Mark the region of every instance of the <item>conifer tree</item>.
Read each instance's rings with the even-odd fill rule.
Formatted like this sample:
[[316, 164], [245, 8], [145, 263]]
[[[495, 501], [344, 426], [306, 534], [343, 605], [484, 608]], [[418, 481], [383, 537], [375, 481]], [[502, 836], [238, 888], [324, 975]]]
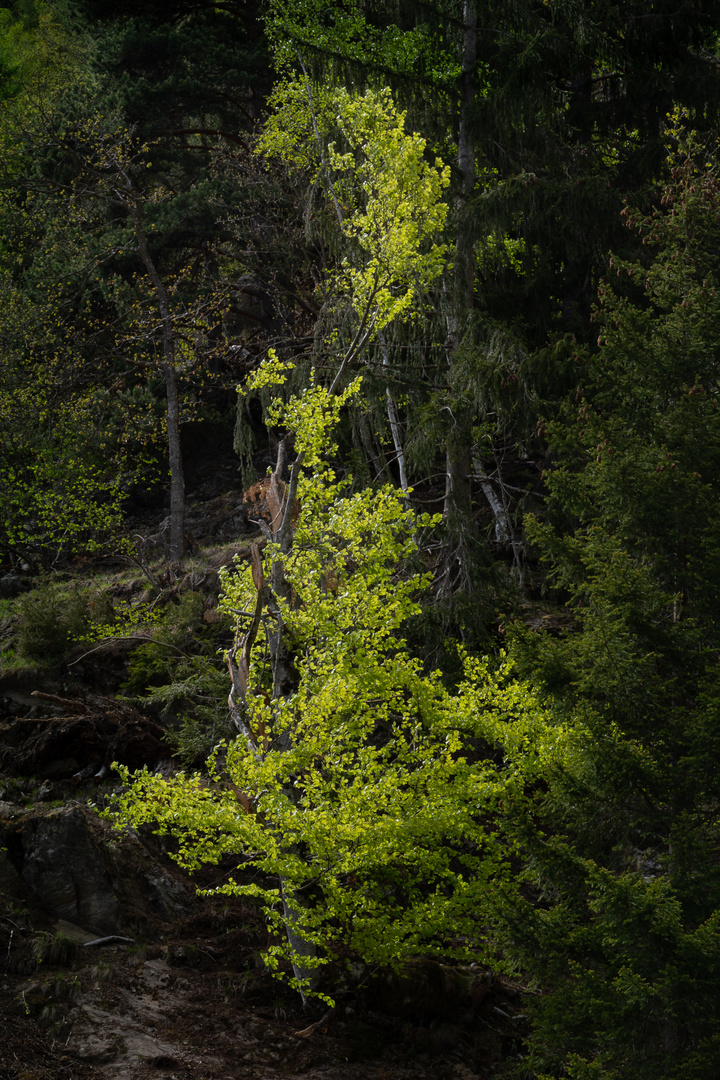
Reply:
[[[258, 112], [266, 63], [263, 45], [252, 15], [199, 9], [189, 15], [181, 5], [173, 10], [115, 10], [84, 21], [79, 11], [62, 11], [62, 30], [77, 61], [72, 78], [54, 81], [43, 108], [32, 108], [33, 95], [27, 90], [22, 103], [5, 113], [3, 179], [7, 213], [15, 213], [7, 255], [8, 270], [21, 292], [30, 289], [47, 261], [40, 244], [23, 234], [23, 220], [37, 232], [52, 216], [57, 244], [47, 234], [44, 246], [54, 251], [58, 265], [79, 227], [84, 238], [73, 248], [75, 264], [59, 268], [74, 296], [61, 315], [85, 359], [84, 379], [107, 378], [108, 368], [129, 396], [143, 400], [143, 419], [156, 426], [152, 372], [161, 371], [165, 388], [165, 417], [170, 477], [169, 563], [178, 565], [183, 555], [184, 486], [180, 426], [184, 418], [183, 383], [222, 343], [216, 246], [225, 233], [212, 200], [228, 188], [214, 171], [213, 155], [223, 141], [241, 142]], [[64, 218], [69, 242], [64, 245], [59, 224]], [[122, 430], [125, 419], [115, 416], [115, 426]], [[34, 75], [35, 98], [42, 87]]]
[[713, 1076], [720, 1064], [717, 1013], [720, 886], [717, 857], [718, 744], [717, 740], [720, 528], [718, 479], [720, 287], [717, 278], [719, 179], [714, 155], [686, 145], [676, 152], [660, 207], [649, 215], [628, 207], [624, 222], [645, 244], [638, 262], [615, 257], [595, 315], [598, 344], [578, 357], [583, 377], [549, 432], [555, 466], [548, 476], [550, 495], [547, 516], [530, 528], [555, 585], [567, 598], [571, 621], [560, 636], [516, 631], [516, 654], [523, 669], [541, 688], [576, 745], [545, 774], [546, 789], [535, 820], [526, 817], [518, 827], [528, 857], [526, 872], [545, 900], [534, 912], [524, 903], [504, 922], [524, 961], [547, 987], [538, 1010], [534, 1061], [542, 1075], [610, 1078]]
[[[624, 195], [650, 189], [662, 170], [664, 117], [677, 100], [688, 107], [699, 125], [713, 123], [718, 99], [718, 71], [711, 57], [717, 27], [710, 4], [677, 11], [672, 4], [660, 4], [647, 19], [630, 4], [608, 10], [599, 5], [512, 3], [493, 5], [471, 2], [361, 6], [317, 0], [312, 4], [270, 4], [269, 29], [278, 60], [290, 66], [300, 62], [319, 77], [357, 85], [390, 85], [409, 110], [410, 121], [455, 165], [449, 235], [456, 250], [454, 277], [447, 276], [444, 295], [434, 298], [439, 317], [427, 332], [435, 343], [421, 412], [410, 420], [413, 428], [432, 413], [432, 438], [445, 442], [446, 513], [459, 519], [456, 528], [471, 530], [471, 474], [477, 474], [495, 515], [497, 536], [512, 537], [513, 529], [501, 475], [490, 480], [481, 463], [485, 445], [477, 433], [489, 431], [496, 445], [512, 442], [521, 458], [538, 450], [531, 402], [538, 394], [550, 398], [567, 389], [568, 363], [547, 346], [567, 331], [588, 341], [590, 306], [610, 247], [629, 253], [634, 240], [617, 225]], [[392, 361], [396, 381], [417, 395], [417, 372]], [[528, 357], [543, 349], [539, 363]]]

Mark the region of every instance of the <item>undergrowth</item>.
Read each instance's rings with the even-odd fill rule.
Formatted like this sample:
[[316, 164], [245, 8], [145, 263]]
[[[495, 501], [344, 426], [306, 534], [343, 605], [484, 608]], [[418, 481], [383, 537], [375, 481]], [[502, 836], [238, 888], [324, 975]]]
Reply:
[[232, 735], [227, 710], [228, 678], [221, 654], [228, 642], [229, 624], [198, 592], [186, 593], [154, 617], [152, 625], [153, 638], [135, 649], [131, 655], [127, 680], [122, 686], [123, 697], [141, 708], [153, 707], [171, 726], [170, 741], [185, 766], [195, 766], [203, 763], [218, 742]]
[[73, 645], [91, 633], [98, 634], [102, 627], [112, 623], [115, 616], [112, 604], [106, 593], [92, 586], [52, 581], [42, 583], [16, 601], [15, 610], [19, 618], [15, 638], [16, 651], [19, 657], [30, 660], [52, 662], [59, 660]]

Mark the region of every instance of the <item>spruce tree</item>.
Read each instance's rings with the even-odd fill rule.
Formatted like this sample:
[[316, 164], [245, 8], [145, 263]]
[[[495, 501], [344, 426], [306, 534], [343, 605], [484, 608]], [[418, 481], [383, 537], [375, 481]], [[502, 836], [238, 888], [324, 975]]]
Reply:
[[628, 208], [624, 222], [645, 244], [638, 262], [613, 257], [595, 316], [597, 344], [576, 356], [583, 375], [549, 433], [554, 466], [547, 476], [550, 497], [546, 515], [529, 529], [549, 569], [551, 583], [568, 605], [568, 623], [559, 637], [515, 629], [515, 651], [522, 669], [542, 689], [569, 741], [565, 753], [545, 769], [535, 811], [510, 826], [525, 847], [527, 876], [541, 900], [537, 907], [521, 902], [503, 916], [506, 932], [526, 966], [544, 982], [534, 1037], [534, 1062], [542, 1075], [702, 1078], [716, 1074], [720, 1061], [717, 1015], [720, 888], [717, 854], [718, 759], [720, 526], [718, 481], [720, 296], [717, 267], [720, 179], [712, 157], [687, 146], [676, 154], [660, 207], [649, 214]]
[[[408, 111], [409, 119], [454, 166], [453, 214], [447, 229], [455, 250], [454, 271], [432, 298], [437, 317], [424, 331], [425, 348], [405, 347], [401, 334], [388, 366], [378, 355], [377, 371], [389, 375], [409, 403], [410, 460], [429, 457], [423, 441], [445, 444], [445, 510], [460, 541], [455, 561], [468, 557], [462, 537], [473, 534], [473, 476], [493, 514], [495, 535], [509, 552], [516, 533], [512, 513], [518, 497], [507, 483], [509, 468], [495, 461], [540, 456], [544, 448], [534, 432], [537, 398], [562, 395], [572, 377], [572, 365], [554, 343], [568, 333], [589, 341], [591, 305], [610, 247], [630, 255], [635, 242], [619, 225], [623, 197], [650, 193], [662, 172], [664, 119], [677, 101], [687, 108], [701, 128], [715, 121], [719, 84], [712, 53], [718, 23], [710, 4], [677, 11], [670, 3], [654, 7], [652, 16], [639, 15], [634, 7], [520, 2], [493, 5], [471, 2], [363, 6], [317, 0], [314, 4], [270, 3], [268, 26], [278, 61], [313, 72], [318, 80], [336, 80], [352, 86], [390, 85]], [[470, 586], [466, 573], [451, 571], [452, 557], [439, 580], [440, 591]]]

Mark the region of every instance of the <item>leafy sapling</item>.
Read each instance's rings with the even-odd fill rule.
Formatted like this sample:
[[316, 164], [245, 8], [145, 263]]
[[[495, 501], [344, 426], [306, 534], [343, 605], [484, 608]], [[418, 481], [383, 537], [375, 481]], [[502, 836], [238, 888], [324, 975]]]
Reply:
[[[168, 781], [145, 772], [135, 776], [120, 800], [116, 818], [123, 823], [149, 822], [179, 838], [178, 862], [191, 870], [229, 854], [238, 858], [239, 874], [214, 892], [258, 897], [276, 934], [265, 961], [279, 975], [291, 964], [293, 984], [305, 995], [326, 996], [319, 977], [322, 966], [359, 960], [366, 964], [397, 965], [420, 951], [468, 959], [482, 955], [482, 918], [493, 881], [506, 875], [507, 855], [486, 823], [503, 790], [490, 764], [469, 764], [464, 746], [469, 731], [480, 724], [480, 715], [447, 692], [438, 674], [426, 675], [401, 636], [404, 622], [418, 611], [418, 598], [428, 581], [404, 574], [402, 568], [414, 548], [413, 531], [429, 519], [416, 519], [394, 488], [353, 492], [348, 480], [338, 479], [330, 461], [333, 431], [344, 403], [359, 391], [358, 380], [337, 396], [314, 383], [287, 403], [274, 405], [274, 419], [293, 433], [296, 459], [283, 479], [284, 453], [268, 484], [270, 516], [263, 551], [256, 545], [250, 564], [224, 571], [222, 607], [237, 618], [236, 641], [227, 658], [232, 681], [230, 708], [238, 738], [220, 748], [211, 765], [210, 784], [197, 775], [179, 775]], [[260, 370], [255, 382], [283, 377], [270, 363]], [[255, 871], [250, 884], [244, 871]]]

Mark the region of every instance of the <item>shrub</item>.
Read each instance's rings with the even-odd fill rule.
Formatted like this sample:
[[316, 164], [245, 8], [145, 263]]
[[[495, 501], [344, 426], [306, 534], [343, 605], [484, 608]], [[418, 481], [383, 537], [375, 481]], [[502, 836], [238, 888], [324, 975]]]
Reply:
[[107, 621], [112, 615], [111, 605], [105, 596], [95, 590], [83, 589], [77, 586], [49, 581], [17, 600], [17, 610], [20, 618], [17, 633], [17, 653], [26, 659], [55, 661], [61, 658], [75, 642], [88, 633], [93, 625]]

